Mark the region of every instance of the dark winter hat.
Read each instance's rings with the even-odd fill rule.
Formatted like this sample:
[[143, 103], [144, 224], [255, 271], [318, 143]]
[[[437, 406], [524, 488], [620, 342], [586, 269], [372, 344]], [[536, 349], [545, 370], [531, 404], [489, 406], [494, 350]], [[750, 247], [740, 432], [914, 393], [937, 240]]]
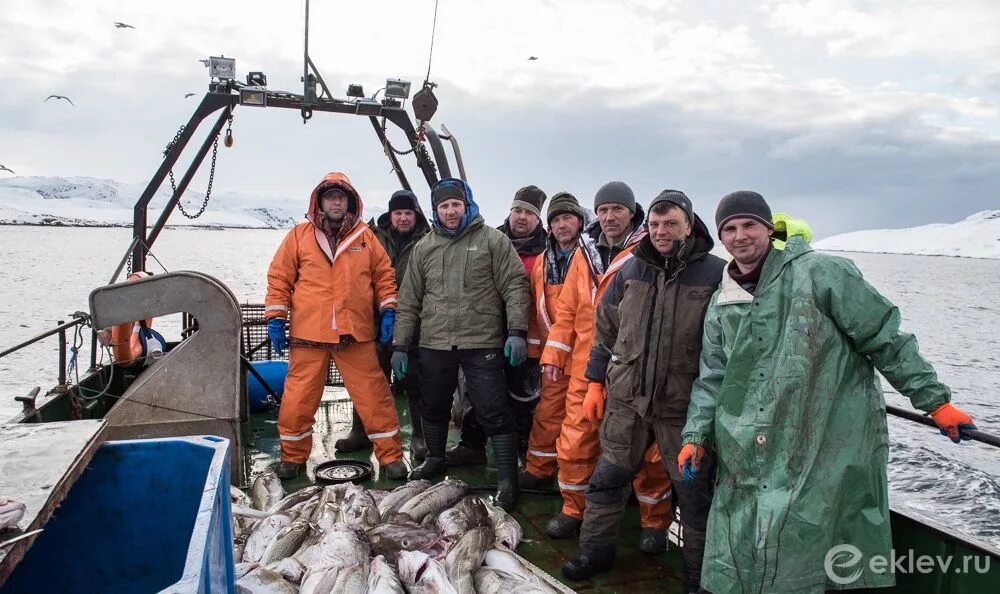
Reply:
[[634, 214], [636, 210], [636, 203], [633, 191], [625, 182], [616, 181], [606, 183], [597, 192], [594, 199], [594, 210], [596, 211], [601, 205], [610, 203], [621, 204], [628, 208]]
[[416, 197], [410, 190], [399, 190], [393, 193], [388, 203], [388, 211], [390, 212], [398, 210], [410, 210], [417, 211], [419, 210]]
[[648, 207], [647, 218], [653, 211], [657, 204], [666, 203], [674, 204], [684, 212], [689, 222], [693, 224], [694, 220], [693, 207], [691, 201], [682, 191], [668, 189], [663, 191], [652, 200]]
[[734, 218], [750, 218], [755, 219], [774, 230], [771, 210], [764, 198], [758, 192], [744, 190], [733, 192], [723, 197], [717, 208], [716, 217], [717, 233], [721, 236], [721, 229], [728, 221]]
[[576, 197], [567, 192], [559, 192], [551, 198], [546, 214], [546, 221], [547, 225], [551, 224], [552, 219], [561, 214], [569, 213], [577, 216], [581, 219], [581, 223], [586, 221], [586, 212], [579, 203]]
[[320, 196], [320, 204], [324, 197], [340, 194], [347, 197], [348, 205], [347, 210], [351, 213], [357, 214], [357, 197], [353, 192], [343, 186], [338, 184], [329, 186], [324, 189]]
[[547, 197], [544, 191], [533, 185], [529, 185], [520, 189], [515, 193], [511, 208], [520, 208], [533, 213], [541, 219], [541, 209]]
[[468, 202], [464, 189], [458, 183], [447, 183], [437, 182], [431, 194], [432, 205], [435, 209], [439, 203], [447, 199], [453, 198], [461, 200], [467, 204]]

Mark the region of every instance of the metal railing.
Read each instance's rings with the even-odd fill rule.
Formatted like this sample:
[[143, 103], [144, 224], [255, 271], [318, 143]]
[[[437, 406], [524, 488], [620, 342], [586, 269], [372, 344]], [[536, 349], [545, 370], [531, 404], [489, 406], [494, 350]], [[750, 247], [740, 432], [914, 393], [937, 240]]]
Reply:
[[[58, 335], [59, 350], [58, 363], [59, 367], [58, 374], [58, 387], [63, 388], [67, 387], [67, 364], [68, 342], [67, 331], [78, 326], [90, 326], [89, 316], [81, 315], [68, 322], [60, 320], [56, 327], [32, 337], [0, 352], [0, 359], [34, 344], [54, 335]], [[92, 329], [91, 336], [90, 369], [94, 370], [97, 366], [97, 334]]]

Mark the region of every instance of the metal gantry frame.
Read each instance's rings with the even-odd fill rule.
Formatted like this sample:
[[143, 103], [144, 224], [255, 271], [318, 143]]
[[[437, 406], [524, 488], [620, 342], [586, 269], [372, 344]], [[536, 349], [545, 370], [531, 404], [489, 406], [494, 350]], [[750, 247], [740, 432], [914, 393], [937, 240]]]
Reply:
[[[235, 80], [215, 81], [165, 154], [164, 159], [135, 204], [133, 210], [133, 236], [131, 244], [111, 277], [110, 284], [115, 282], [131, 258], [131, 270], [144, 270], [149, 251], [158, 236], [212, 147], [226, 122], [240, 104], [239, 90], [245, 86]], [[451, 177], [451, 171], [440, 135], [426, 122], [421, 122], [419, 129], [401, 106], [376, 103], [324, 98], [311, 98], [286, 92], [266, 90], [266, 108], [278, 108], [312, 112], [316, 111], [360, 116], [369, 118], [377, 137], [395, 172], [402, 188], [413, 189], [385, 132], [384, 123], [390, 122], [402, 131], [409, 144], [406, 154], [413, 154], [429, 188], [438, 181], [438, 169], [443, 177]], [[153, 226], [148, 228], [148, 206], [204, 120], [220, 110], [219, 115], [205, 137], [200, 147]], [[460, 162], [455, 136], [446, 133], [443, 137], [450, 141]], [[423, 138], [430, 144], [434, 157], [429, 154]], [[460, 170], [464, 179], [464, 164], [460, 163]]]

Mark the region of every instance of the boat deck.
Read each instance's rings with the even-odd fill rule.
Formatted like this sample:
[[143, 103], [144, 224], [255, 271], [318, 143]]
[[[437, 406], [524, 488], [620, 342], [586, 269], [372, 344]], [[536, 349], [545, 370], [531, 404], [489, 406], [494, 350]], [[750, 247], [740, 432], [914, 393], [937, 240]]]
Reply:
[[[524, 541], [518, 549], [518, 553], [578, 592], [637, 592], [682, 593], [680, 552], [672, 543], [666, 554], [648, 555], [638, 550], [639, 523], [637, 506], [630, 504], [622, 527], [616, 569], [591, 581], [570, 583], [562, 578], [560, 568], [563, 562], [575, 554], [577, 549], [577, 539], [552, 540], [542, 532], [546, 522], [562, 506], [557, 491], [550, 495], [526, 494], [522, 496], [514, 515], [524, 530]], [[334, 451], [334, 442], [349, 432], [352, 416], [352, 407], [345, 389], [328, 386], [316, 417], [313, 446], [307, 469], [309, 477], [315, 465], [333, 459], [353, 459], [370, 461], [375, 467], [375, 479], [367, 486], [383, 489], [391, 489], [402, 483], [380, 477], [377, 461], [370, 450], [353, 454], [339, 454]], [[251, 415], [251, 477], [273, 466], [278, 460], [280, 449], [276, 426], [278, 413], [271, 411]], [[497, 471], [492, 465], [451, 469], [449, 475], [463, 480], [475, 488], [495, 484]], [[409, 456], [408, 448], [411, 424], [405, 398], [397, 400], [404, 443], [404, 456]], [[285, 483], [286, 490], [292, 491], [312, 484], [310, 477]], [[458, 431], [453, 427], [448, 441], [457, 443]], [[488, 493], [494, 489], [483, 489]]]

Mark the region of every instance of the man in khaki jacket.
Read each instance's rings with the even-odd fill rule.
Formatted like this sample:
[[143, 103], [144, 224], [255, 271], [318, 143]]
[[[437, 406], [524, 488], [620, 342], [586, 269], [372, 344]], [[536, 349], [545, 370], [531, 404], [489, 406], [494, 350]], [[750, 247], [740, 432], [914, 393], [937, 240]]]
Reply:
[[465, 375], [475, 416], [492, 442], [498, 471], [498, 504], [509, 509], [517, 500], [517, 439], [515, 419], [507, 398], [503, 360], [514, 366], [523, 363], [527, 356], [526, 340], [530, 294], [526, 272], [510, 240], [501, 231], [488, 227], [480, 215], [469, 185], [461, 179], [445, 178], [432, 187], [433, 230], [413, 248], [400, 293], [393, 345], [392, 367], [397, 376], [405, 376], [409, 362], [408, 351], [419, 327], [419, 360], [423, 401], [422, 422], [428, 452], [424, 463], [411, 472], [411, 479], [431, 479], [446, 473], [445, 447], [452, 399], [460, 366]]

